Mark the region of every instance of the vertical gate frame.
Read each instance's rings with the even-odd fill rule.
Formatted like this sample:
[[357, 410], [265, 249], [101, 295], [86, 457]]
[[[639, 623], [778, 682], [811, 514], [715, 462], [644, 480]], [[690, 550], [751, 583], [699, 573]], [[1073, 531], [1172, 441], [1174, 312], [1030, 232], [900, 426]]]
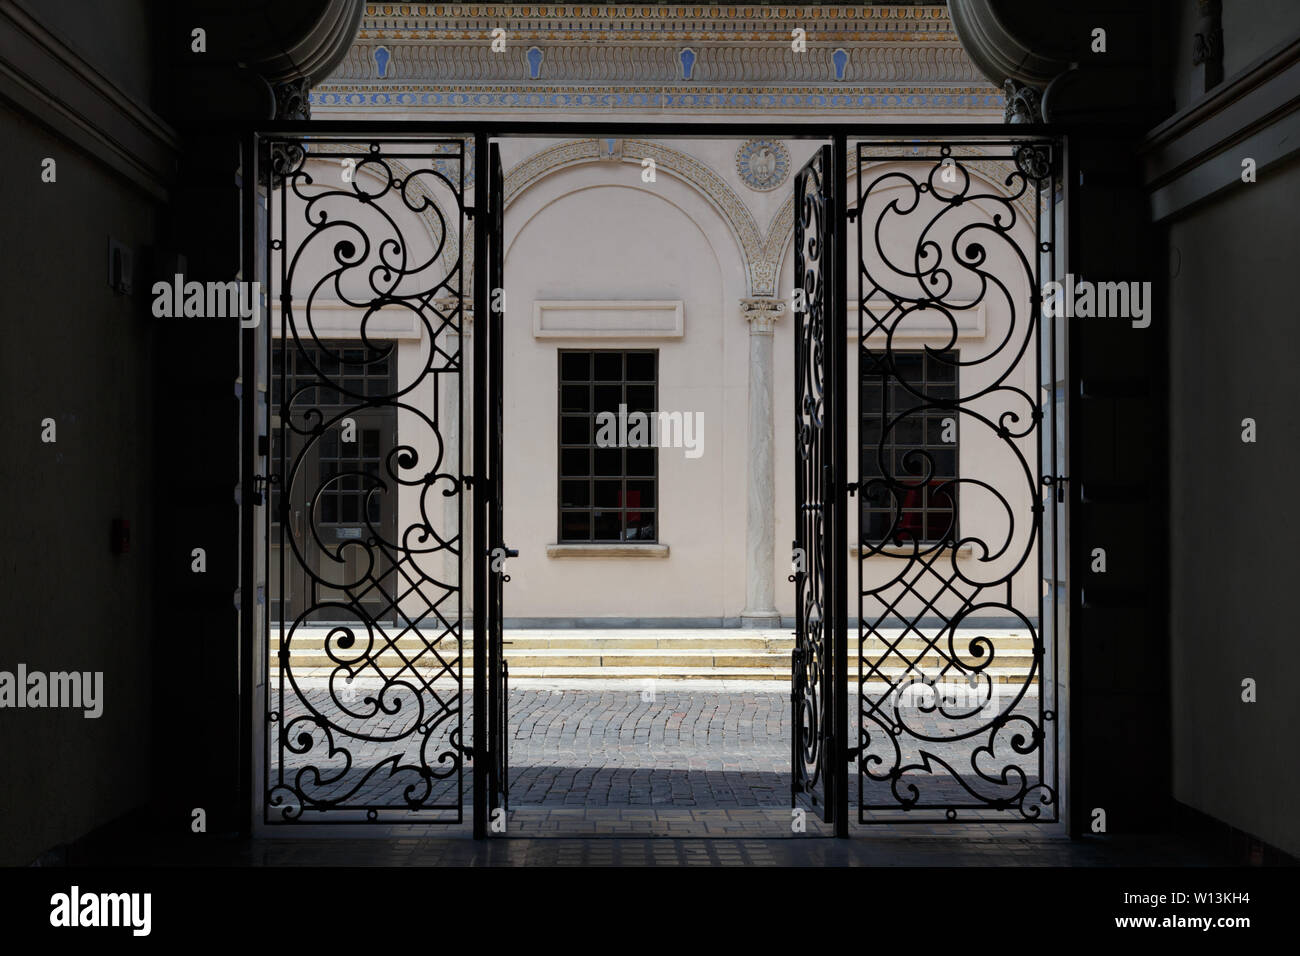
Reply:
[[[236, 751], [239, 756], [236, 815], [241, 830], [251, 833], [259, 808], [256, 768], [261, 731], [253, 712], [257, 700], [253, 659], [258, 651], [256, 557], [258, 549], [255, 506], [248, 503], [255, 490], [261, 491], [257, 478], [259, 457], [257, 417], [257, 373], [260, 354], [258, 344], [265, 331], [260, 327], [239, 330], [241, 388], [239, 414], [239, 480], [240, 498], [238, 587], [239, 591], [238, 702], [239, 725]], [[259, 138], [255, 135], [240, 137], [240, 280], [261, 282], [265, 277], [257, 270], [259, 218]], [[264, 313], [262, 322], [270, 322]]]
[[[831, 142], [835, 172], [833, 201], [831, 274], [836, 298], [847, 295], [848, 258], [846, 189], [850, 139], [878, 137], [931, 140], [938, 138], [1054, 138], [1062, 144], [1067, 218], [1062, 240], [1067, 246], [1059, 260], [1069, 265], [1072, 225], [1068, 213], [1075, 190], [1069, 175], [1068, 137], [1060, 127], [1042, 124], [1021, 124], [1014, 128], [975, 123], [648, 122], [460, 121], [454, 120], [383, 121], [299, 120], [229, 125], [244, 146], [241, 188], [242, 239], [241, 270], [245, 278], [257, 272], [257, 238], [263, 221], [258, 204], [258, 163], [266, 138], [308, 136], [386, 137], [471, 136], [475, 142], [474, 263], [473, 305], [476, 316], [488, 316], [488, 140], [494, 138], [562, 138], [743, 139], [759, 136]], [[239, 471], [241, 484], [239, 583], [242, 599], [238, 635], [241, 768], [236, 786], [245, 809], [245, 834], [253, 834], [264, 798], [253, 770], [264, 733], [252, 716], [256, 701], [254, 655], [267, 653], [256, 633], [255, 527], [254, 492], [258, 490], [257, 395], [256, 371], [260, 348], [269, 347], [269, 330], [257, 329], [241, 332], [241, 363], [246, 375], [240, 397]], [[835, 673], [833, 734], [826, 755], [833, 764], [834, 830], [836, 837], [848, 837], [848, 748], [847, 599], [847, 348], [835, 350], [830, 370], [835, 464], [832, 533], [836, 541], [831, 582], [840, 598], [830, 611]], [[471, 484], [474, 613], [472, 755], [473, 837], [487, 837], [487, 625], [481, 609], [486, 605], [487, 555], [477, 553], [486, 540], [487, 487], [482, 475], [488, 440], [485, 349], [474, 343], [472, 450], [475, 475], [466, 477]], [[847, 342], [847, 314], [843, 308], [830, 309], [833, 341]], [[1066, 725], [1060, 762], [1063, 783], [1069, 781], [1068, 742], [1071, 726]], [[1075, 610], [1078, 587], [1068, 576], [1067, 615]], [[1076, 494], [1068, 495], [1062, 531], [1068, 534]], [[1066, 343], [1066, 376], [1071, 392], [1077, 382]], [[1071, 402], [1067, 398], [1065, 413], [1067, 453]], [[1061, 798], [1068, 801], [1068, 786], [1061, 786]]]
[[476, 840], [486, 837], [488, 812], [487, 715], [487, 566], [488, 554], [487, 525], [488, 491], [485, 471], [488, 460], [488, 396], [483, 386], [488, 383], [486, 338], [482, 333], [488, 314], [488, 244], [489, 201], [488, 135], [482, 131], [475, 133], [473, 226], [475, 239], [473, 289], [474, 316], [481, 328], [473, 347], [473, 415], [472, 450], [474, 475], [472, 480], [473, 514], [472, 522], [473, 610], [473, 672], [472, 759], [473, 835]]
[[835, 773], [829, 782], [833, 787], [833, 827], [836, 838], [848, 838], [848, 791], [849, 765], [847, 644], [848, 640], [847, 537], [848, 476], [847, 465], [847, 320], [848, 266], [846, 182], [848, 163], [847, 135], [841, 131], [833, 135], [831, 182], [833, 186], [832, 198], [831, 299], [828, 340], [836, 345], [831, 351], [831, 453], [833, 463], [831, 525], [831, 584], [836, 600], [830, 609], [834, 688], [832, 696], [834, 707], [832, 726], [833, 736], [828, 743], [827, 754]]

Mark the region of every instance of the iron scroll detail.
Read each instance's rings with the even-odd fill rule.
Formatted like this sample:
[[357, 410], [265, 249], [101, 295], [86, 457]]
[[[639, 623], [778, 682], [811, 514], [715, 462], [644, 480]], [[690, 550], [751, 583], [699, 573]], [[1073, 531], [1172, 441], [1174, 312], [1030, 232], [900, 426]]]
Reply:
[[795, 644], [792, 653], [792, 807], [802, 795], [829, 821], [833, 810], [829, 780], [835, 771], [827, 759], [827, 737], [831, 733], [833, 684], [827, 616], [829, 607], [827, 546], [831, 532], [828, 515], [831, 458], [827, 366], [829, 358], [828, 325], [831, 221], [833, 214], [827, 191], [832, 171], [831, 147], [821, 147], [795, 177], [794, 273], [795, 277], [794, 336], [795, 533], [792, 576], [795, 586]]
[[274, 170], [266, 253], [276, 320], [266, 324], [274, 393], [267, 412], [277, 476], [267, 549], [273, 613], [268, 616], [264, 822], [278, 824], [309, 821], [336, 823], [462, 822], [466, 752], [462, 692], [462, 340], [465, 318], [465, 144], [460, 138], [357, 140], [306, 136], [261, 140], [268, 167]]
[[1050, 141], [859, 143], [857, 162], [857, 298], [862, 478], [859, 491], [859, 675], [857, 759], [860, 823], [978, 820], [1045, 822], [1059, 819], [1056, 612], [1043, 597], [1056, 571], [1055, 522], [1044, 517], [1044, 475], [1054, 473], [1051, 457], [1058, 430], [1054, 398], [1056, 326], [1043, 320], [1039, 293], [1054, 256], [1053, 198], [1057, 145]]

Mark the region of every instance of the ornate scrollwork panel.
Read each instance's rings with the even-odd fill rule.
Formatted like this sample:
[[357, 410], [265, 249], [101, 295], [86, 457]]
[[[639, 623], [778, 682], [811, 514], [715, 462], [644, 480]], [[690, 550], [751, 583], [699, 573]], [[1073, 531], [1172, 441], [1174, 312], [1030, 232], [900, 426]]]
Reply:
[[466, 152], [462, 138], [343, 141], [306, 137], [263, 144], [279, 164], [269, 202], [268, 254], [273, 315], [266, 332], [273, 361], [273, 395], [268, 412], [272, 446], [271, 568], [265, 781], [266, 822], [460, 822], [466, 753], [462, 704], [462, 530], [447, 499], [460, 500], [465, 485], [459, 412], [444, 412], [445, 396], [463, 393], [461, 344], [465, 310]]
[[1055, 406], [1048, 398], [1055, 331], [1041, 320], [1039, 292], [1053, 253], [1050, 211], [1057, 149], [1048, 141], [1009, 141], [998, 143], [860, 143], [856, 205], [861, 442], [858, 763], [860, 821], [924, 822], [997, 818], [1040, 822], [1058, 819], [1056, 661], [1044, 624], [1045, 563], [1055, 551], [1043, 521], [1044, 438], [1055, 435]]

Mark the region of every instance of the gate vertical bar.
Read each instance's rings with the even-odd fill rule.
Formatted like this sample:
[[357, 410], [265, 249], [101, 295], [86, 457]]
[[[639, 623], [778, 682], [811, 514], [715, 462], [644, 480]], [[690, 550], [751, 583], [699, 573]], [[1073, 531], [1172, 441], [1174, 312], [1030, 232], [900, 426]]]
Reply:
[[848, 783], [847, 560], [848, 547], [846, 517], [848, 482], [847, 459], [847, 300], [847, 209], [845, 193], [847, 162], [847, 138], [842, 132], [834, 136], [828, 185], [831, 191], [831, 217], [832, 237], [828, 329], [831, 359], [831, 458], [833, 470], [833, 495], [827, 498], [831, 510], [830, 545], [832, 552], [829, 568], [831, 577], [828, 610], [831, 616], [829, 636], [833, 646], [833, 742], [827, 753], [834, 771], [829, 783], [835, 836], [848, 837]]
[[485, 385], [488, 381], [487, 359], [489, 343], [484, 340], [484, 333], [491, 334], [486, 319], [489, 313], [488, 257], [489, 193], [488, 137], [481, 131], [474, 136], [475, 187], [473, 224], [475, 241], [473, 287], [474, 315], [479, 319], [480, 331], [473, 346], [473, 505], [472, 529], [473, 605], [473, 711], [472, 731], [473, 837], [478, 840], [486, 837], [489, 794], [487, 740], [487, 692], [488, 592], [486, 543], [487, 483], [484, 469], [488, 461], [488, 405]]
[[503, 634], [504, 560], [510, 553], [505, 547], [503, 533], [503, 429], [503, 310], [503, 180], [498, 144], [488, 146], [489, 176], [485, 183], [486, 199], [485, 204], [488, 234], [486, 266], [490, 310], [478, 323], [486, 327], [488, 364], [487, 415], [489, 458], [485, 469], [488, 479], [487, 539], [483, 547], [488, 563], [488, 604], [485, 610], [488, 639], [488, 683], [487, 701], [488, 743], [488, 812], [495, 817], [498, 810], [507, 809], [507, 711]]
[[[256, 555], [258, 540], [254, 509], [259, 489], [256, 478], [258, 461], [257, 432], [258, 384], [257, 341], [264, 331], [260, 324], [252, 329], [240, 329], [241, 394], [240, 399], [240, 446], [239, 655], [238, 736], [239, 772], [237, 801], [241, 833], [250, 834], [254, 820], [253, 791], [254, 742], [252, 721], [254, 636], [258, 620], [257, 607]], [[240, 279], [246, 282], [262, 279], [257, 273], [256, 220], [258, 180], [256, 162], [258, 138], [254, 134], [243, 137], [241, 147], [240, 178], [242, 212]], [[257, 307], [264, 321], [269, 322], [259, 301]]]

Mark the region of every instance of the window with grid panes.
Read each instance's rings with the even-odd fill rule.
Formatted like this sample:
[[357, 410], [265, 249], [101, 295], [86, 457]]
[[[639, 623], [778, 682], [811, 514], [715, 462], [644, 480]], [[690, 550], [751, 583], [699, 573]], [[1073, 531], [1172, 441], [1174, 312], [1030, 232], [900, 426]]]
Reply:
[[[959, 352], [897, 351], [868, 353], [860, 351], [860, 463], [862, 522], [864, 542], [873, 547], [888, 545], [905, 546], [914, 541], [927, 545], [954, 540], [957, 535], [957, 485], [959, 416], [956, 407]], [[954, 441], [944, 441], [945, 419], [953, 423], [947, 430]]]
[[[272, 349], [272, 406], [275, 416], [288, 411], [300, 428], [307, 420], [304, 416], [307, 409], [319, 408], [325, 421], [331, 419], [341, 408], [353, 406], [368, 398], [382, 397], [395, 391], [395, 352], [380, 356], [375, 350], [356, 347], [352, 341], [322, 341], [322, 347], [276, 342]], [[370, 486], [361, 476], [377, 477], [381, 466], [380, 430], [363, 425], [357, 429], [356, 442], [342, 442], [337, 428], [328, 429], [320, 436], [316, 448], [321, 492], [316, 497], [319, 521], [323, 524], [377, 523], [380, 519], [380, 497], [367, 494]], [[272, 521], [279, 521], [279, 484], [272, 491]], [[273, 462], [279, 462], [280, 429], [273, 428]], [[290, 408], [281, 409], [286, 386]], [[380, 412], [392, 414], [386, 406]]]
[[558, 453], [559, 517], [559, 542], [653, 542], [657, 540], [657, 450], [652, 444], [645, 447], [600, 447], [597, 443], [599, 413], [608, 412], [618, 417], [621, 405], [627, 413], [644, 412], [653, 422], [657, 411], [657, 352], [653, 350], [561, 350], [558, 355], [559, 407]]

